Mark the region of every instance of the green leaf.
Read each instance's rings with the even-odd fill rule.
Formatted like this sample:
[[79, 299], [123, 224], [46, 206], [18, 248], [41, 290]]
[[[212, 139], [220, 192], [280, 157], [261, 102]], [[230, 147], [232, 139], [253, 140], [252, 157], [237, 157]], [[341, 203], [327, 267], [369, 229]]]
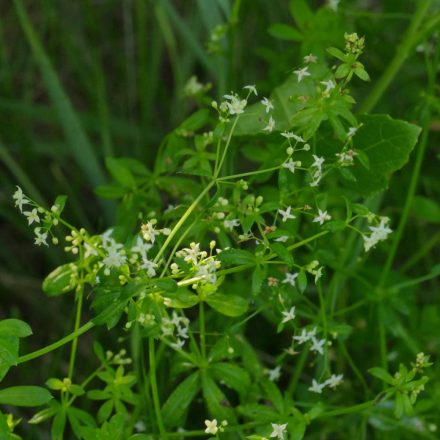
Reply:
[[15, 319], [7, 319], [0, 321], [0, 336], [12, 336], [20, 338], [27, 337], [32, 335], [32, 330], [30, 326], [25, 322], [21, 320]]
[[48, 408], [46, 408], [42, 410], [37, 413], [29, 420], [28, 421], [29, 424], [38, 424], [43, 422], [47, 420], [52, 417], [58, 412], [59, 408], [57, 405], [55, 405]]
[[266, 405], [258, 404], [247, 404], [238, 406], [238, 412], [246, 417], [254, 420], [272, 422], [279, 418], [279, 414], [271, 407]]
[[298, 290], [299, 288], [300, 293], [304, 293], [304, 292], [307, 287], [307, 276], [304, 270], [301, 270], [298, 275], [297, 280]]
[[359, 129], [354, 138], [356, 147], [356, 150], [361, 150], [367, 154], [370, 164], [370, 170], [363, 167], [353, 167], [352, 172], [356, 178], [356, 182], [350, 182], [350, 187], [363, 196], [369, 196], [377, 192], [386, 188], [392, 173], [400, 169], [408, 162], [410, 153], [416, 144], [421, 130], [418, 126], [399, 120], [395, 120], [385, 115], [364, 115], [359, 118], [363, 125]]
[[4, 378], [11, 366], [17, 365], [18, 360], [19, 338], [10, 336], [6, 336], [4, 337], [0, 337], [0, 382]]
[[228, 363], [217, 363], [215, 364], [211, 364], [209, 368], [214, 378], [218, 381], [222, 381], [229, 387], [235, 390], [241, 394], [245, 394], [249, 389], [251, 383], [249, 373], [248, 375], [247, 371], [237, 365]]
[[267, 268], [258, 264], [255, 268], [252, 275], [251, 286], [251, 290], [253, 295], [256, 296], [260, 291], [267, 272]]
[[233, 411], [229, 406], [228, 400], [224, 394], [216, 384], [212, 378], [207, 374], [202, 374], [202, 385], [203, 395], [206, 403], [210, 412], [213, 417], [219, 420], [227, 420], [231, 424], [236, 424], [236, 418]]
[[237, 317], [243, 315], [247, 311], [248, 307], [248, 301], [242, 297], [237, 295], [227, 295], [218, 293], [214, 293], [209, 295], [206, 299], [207, 304], [215, 310], [224, 315], [231, 317]]
[[290, 12], [292, 17], [295, 21], [298, 27], [302, 30], [306, 28], [308, 23], [313, 20], [313, 12], [308, 3], [308, 1], [304, 0], [290, 0], [289, 5]]
[[330, 221], [325, 223], [322, 227], [322, 229], [327, 230], [331, 232], [335, 232], [339, 231], [344, 230], [347, 226], [346, 222], [342, 220], [332, 220]]
[[391, 385], [395, 384], [394, 383], [394, 379], [388, 372], [383, 369], [379, 367], [373, 367], [368, 370], [369, 373], [374, 376]]
[[195, 372], [188, 377], [176, 387], [172, 393], [165, 402], [162, 408], [162, 415], [166, 426], [170, 428], [178, 426], [183, 416], [200, 389], [199, 376], [199, 372]]
[[240, 249], [228, 249], [221, 252], [218, 256], [219, 260], [224, 264], [231, 265], [255, 264], [255, 256], [251, 252]]
[[292, 255], [290, 251], [283, 245], [280, 243], [271, 243], [271, 248], [281, 259], [283, 261], [289, 266], [291, 266], [294, 264], [294, 260]]
[[268, 30], [269, 34], [274, 37], [280, 39], [292, 41], [302, 41], [303, 37], [300, 32], [291, 26], [281, 23], [277, 23], [270, 26]]
[[330, 47], [331, 48], [327, 48], [327, 52], [331, 54], [333, 56], [341, 61], [346, 62], [347, 56], [340, 50], [338, 48]]
[[63, 436], [66, 422], [66, 414], [64, 410], [65, 409], [60, 409], [60, 410], [54, 417], [51, 429], [51, 439], [54, 440], [63, 440]]
[[110, 184], [108, 185], [102, 185], [95, 188], [94, 191], [97, 196], [102, 198], [105, 199], [116, 199], [121, 198], [125, 195], [126, 191], [123, 187], [116, 185]]
[[119, 160], [111, 157], [107, 157], [105, 161], [107, 169], [113, 178], [119, 183], [123, 186], [127, 188], [132, 188], [136, 186], [136, 182], [130, 170]]
[[77, 266], [73, 263], [69, 263], [58, 267], [47, 276], [43, 282], [42, 288], [45, 293], [49, 296], [57, 296], [68, 292], [74, 289], [76, 285]]
[[274, 405], [274, 406], [280, 415], [284, 412], [284, 400], [282, 395], [277, 385], [273, 382], [266, 378], [262, 378], [261, 384], [266, 394], [266, 396]]
[[54, 205], [58, 207], [58, 209], [56, 213], [58, 215], [60, 215], [64, 209], [68, 198], [66, 195], [58, 195], [55, 200]]
[[15, 386], [0, 390], [0, 404], [18, 406], [29, 407], [40, 406], [45, 404], [49, 402], [53, 397], [47, 389], [41, 387], [33, 386]]
[[415, 196], [411, 207], [411, 211], [414, 216], [419, 219], [432, 223], [440, 223], [440, 204], [435, 202], [435, 201], [422, 196]]
[[180, 125], [177, 129], [176, 128], [177, 133], [181, 133], [186, 134], [186, 132], [194, 132], [198, 130], [208, 123], [210, 112], [207, 108], [203, 108], [198, 110], [191, 115], [184, 121]]
[[164, 295], [169, 302], [169, 306], [175, 308], [189, 308], [199, 303], [200, 299], [199, 297], [188, 289], [181, 286], [176, 292], [170, 293], [165, 293]]

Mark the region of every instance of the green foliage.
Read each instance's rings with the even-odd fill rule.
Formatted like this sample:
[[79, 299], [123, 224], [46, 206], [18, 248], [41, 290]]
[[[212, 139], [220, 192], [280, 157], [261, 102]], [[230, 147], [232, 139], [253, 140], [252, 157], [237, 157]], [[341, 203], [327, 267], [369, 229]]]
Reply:
[[[30, 423], [0, 411], [0, 439], [39, 438], [97, 440], [144, 440], [216, 436], [221, 440], [396, 438], [433, 438], [438, 421], [438, 369], [421, 350], [437, 355], [439, 318], [437, 296], [440, 268], [435, 259], [440, 236], [435, 228], [439, 221], [437, 160], [430, 146], [437, 137], [438, 103], [436, 77], [440, 61], [440, 50], [432, 36], [440, 19], [438, 5], [428, 0], [414, 8], [394, 1], [370, 11], [356, 0], [317, 2], [291, 0], [274, 9], [271, 2], [189, 0], [188, 11], [167, 0], [156, 1], [150, 9], [143, 0], [123, 4], [123, 44], [115, 47], [116, 35], [109, 35], [101, 13], [112, 9], [112, 4], [91, 8], [87, 2], [46, 5], [36, 17], [21, 0], [14, 0], [17, 32], [23, 32], [35, 65], [26, 63], [26, 78], [15, 80], [4, 38], [11, 30], [1, 25], [0, 50], [5, 96], [13, 95], [17, 86], [25, 88], [23, 103], [0, 102], [0, 109], [13, 113], [0, 154], [9, 174], [1, 177], [14, 192], [15, 213], [8, 207], [2, 213], [7, 225], [32, 236], [36, 248], [11, 246], [7, 233], [2, 257], [23, 280], [0, 270], [0, 282], [17, 290], [17, 307], [7, 306], [10, 316], [44, 324], [20, 353], [21, 340], [33, 334], [29, 325], [19, 319], [0, 320], [0, 379], [13, 380], [0, 390], [0, 405]], [[44, 102], [40, 86], [29, 93], [36, 69], [55, 113], [47, 105], [33, 105], [35, 97]], [[60, 349], [41, 369], [26, 364]], [[19, 145], [29, 143], [30, 159], [21, 165]], [[38, 122], [21, 129], [18, 116]], [[44, 278], [41, 289], [31, 292], [34, 278]], [[102, 53], [89, 43], [103, 40], [107, 49]], [[21, 407], [43, 406], [32, 414], [19, 412]], [[400, 46], [394, 42], [406, 24], [407, 29]], [[32, 160], [44, 156], [44, 173]], [[55, 150], [47, 140], [65, 138]], [[84, 20], [71, 19], [79, 10]]]

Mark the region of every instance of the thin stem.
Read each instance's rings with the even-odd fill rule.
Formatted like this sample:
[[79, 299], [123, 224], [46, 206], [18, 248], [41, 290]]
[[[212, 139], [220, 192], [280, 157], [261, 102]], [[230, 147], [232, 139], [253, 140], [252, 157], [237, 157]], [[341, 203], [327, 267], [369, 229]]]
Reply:
[[221, 182], [226, 180], [230, 180], [238, 178], [246, 177], [261, 174], [270, 172], [275, 171], [280, 169], [280, 166], [276, 166], [270, 168], [259, 170], [248, 172], [232, 175], [227, 176], [219, 178], [218, 181]]
[[[401, 213], [399, 224], [394, 236], [388, 255], [379, 280], [379, 286], [383, 287], [386, 283], [390, 271], [409, 216], [409, 214], [418, 182], [422, 165], [426, 150], [429, 134], [429, 129], [431, 118], [430, 106], [427, 104], [423, 121], [423, 129], [409, 186], [407, 192], [402, 214]], [[438, 68], [440, 52], [439, 45], [437, 45], [434, 60], [430, 68], [428, 67], [428, 87], [427, 94], [430, 95], [434, 93], [435, 85], [435, 80]]]
[[418, 36], [417, 32], [421, 23], [427, 12], [433, 0], [421, 0], [414, 14], [403, 39], [393, 58], [380, 78], [376, 83], [366, 100], [363, 103], [360, 108], [360, 112], [368, 113], [374, 108], [379, 101], [409, 55], [412, 48], [413, 48]]
[[17, 363], [20, 364], [34, 359], [42, 356], [68, 343], [93, 328], [95, 324], [91, 320], [75, 331], [63, 338], [43, 348], [30, 353], [19, 357]]
[[372, 407], [377, 404], [377, 399], [375, 399], [363, 403], [346, 408], [337, 409], [327, 412], [325, 412], [317, 416], [317, 418], [326, 418], [339, 416], [349, 414], [357, 413], [362, 412]]
[[156, 377], [156, 368], [155, 349], [154, 338], [149, 336], [149, 366], [150, 384], [152, 393], [155, 412], [156, 416], [156, 420], [159, 428], [161, 439], [165, 440], [167, 439], [167, 435], [165, 430], [161, 412], [159, 396]]
[[227, 153], [232, 137], [232, 135], [235, 129], [237, 123], [239, 119], [239, 115], [237, 115], [234, 121], [230, 131], [228, 137], [223, 154], [217, 169], [214, 175], [214, 179], [218, 179], [217, 178], [221, 170], [223, 164], [226, 157]]
[[[80, 327], [81, 319], [84, 286], [82, 282], [81, 283], [79, 289], [77, 293], [77, 307], [75, 321], [74, 329], [74, 333], [77, 332]], [[72, 380], [76, 357], [78, 341], [78, 335], [73, 340], [71, 350], [70, 360], [69, 363], [68, 378]]]
[[158, 252], [153, 261], [157, 263], [163, 253], [166, 249], [168, 245], [179, 230], [203, 198], [215, 184], [217, 182], [214, 180], [209, 183], [199, 195], [192, 203], [180, 219], [173, 228], [171, 232]]
[[206, 333], [205, 326], [205, 319], [204, 306], [204, 302], [200, 300], [199, 307], [199, 324], [200, 338], [201, 352], [203, 360], [207, 359], [206, 358], [206, 344], [205, 331]]

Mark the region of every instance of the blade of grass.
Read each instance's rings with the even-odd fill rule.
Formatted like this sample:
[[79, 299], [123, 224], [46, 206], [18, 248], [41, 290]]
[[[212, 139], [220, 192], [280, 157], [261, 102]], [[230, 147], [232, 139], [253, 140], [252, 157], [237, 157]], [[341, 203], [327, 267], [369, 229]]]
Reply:
[[[24, 8], [21, 0], [14, 0], [15, 8], [23, 31], [32, 50], [35, 60], [40, 68], [43, 78], [52, 101], [69, 144], [71, 152], [76, 161], [85, 174], [87, 178], [94, 187], [105, 182], [105, 176], [97, 157], [89, 140], [78, 118], [68, 97], [61, 84], [56, 72], [37, 35]], [[106, 204], [105, 207], [106, 212], [108, 219], [110, 216], [110, 210]]]

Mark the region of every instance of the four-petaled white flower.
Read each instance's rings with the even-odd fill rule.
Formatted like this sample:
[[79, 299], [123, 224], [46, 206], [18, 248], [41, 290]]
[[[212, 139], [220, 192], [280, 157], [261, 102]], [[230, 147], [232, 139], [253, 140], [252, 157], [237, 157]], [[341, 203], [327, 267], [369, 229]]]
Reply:
[[283, 319], [282, 318], [282, 323], [285, 323], [291, 320], [295, 319], [296, 315], [295, 314], [295, 306], [294, 306], [288, 311], [282, 311]]
[[351, 139], [356, 133], [358, 129], [358, 127], [350, 127], [348, 132], [347, 134], [347, 138]]
[[269, 119], [268, 123], [267, 123], [266, 127], [263, 128], [263, 131], [267, 131], [268, 133], [272, 132], [275, 126], [275, 121], [272, 116]]
[[315, 336], [312, 336], [312, 344], [310, 348], [311, 351], [317, 352], [322, 355], [323, 353], [323, 348], [325, 341], [325, 339], [318, 340]]
[[332, 374], [330, 378], [326, 380], [325, 384], [334, 389], [335, 388], [341, 383], [343, 379], [343, 375], [342, 374], [338, 375]]
[[386, 217], [382, 217], [379, 226], [376, 227], [372, 226], [368, 227], [372, 231], [371, 236], [363, 235], [365, 251], [369, 251], [373, 247], [379, 242], [387, 239], [388, 236], [392, 231], [387, 225], [390, 220]]
[[328, 81], [321, 81], [320, 83], [324, 85], [327, 88], [324, 91], [324, 93], [328, 93], [336, 87], [336, 86], [335, 82], [331, 80], [326, 80]]
[[234, 227], [236, 227], [240, 226], [240, 223], [238, 219], [233, 219], [229, 220], [224, 220], [224, 227], [229, 230], [232, 231]]
[[331, 216], [326, 212], [328, 211], [321, 211], [319, 208], [318, 210], [318, 214], [313, 220], [313, 222], [319, 222], [321, 226], [325, 221], [327, 221], [331, 219]]
[[318, 59], [318, 57], [312, 54], [311, 54], [304, 56], [304, 62], [307, 63], [316, 63]]
[[321, 169], [323, 164], [325, 161], [326, 160], [322, 157], [318, 157], [320, 156], [313, 155], [314, 161], [312, 165], [314, 167]]
[[282, 166], [282, 167], [287, 169], [291, 172], [294, 173], [295, 171], [295, 167], [297, 166], [301, 166], [301, 162], [299, 161], [293, 161], [290, 157], [288, 161], [283, 163]]
[[291, 286], [295, 286], [295, 281], [299, 274], [300, 273], [286, 273], [285, 275], [285, 279], [281, 282], [283, 283], [287, 283], [291, 285]]
[[217, 422], [216, 418], [211, 421], [209, 420], [205, 420], [206, 430], [205, 428], [205, 433], [211, 434], [215, 435], [218, 431]]
[[31, 225], [33, 222], [40, 223], [40, 219], [38, 215], [38, 212], [36, 208], [35, 208], [31, 211], [25, 211], [23, 214], [26, 216], [28, 221], [28, 225]]
[[16, 208], [18, 205], [20, 212], [22, 212], [22, 208], [24, 204], [28, 204], [30, 202], [29, 201], [25, 196], [22, 191], [22, 190], [18, 185], [16, 191], [13, 195], [13, 200], [15, 200], [15, 204]]
[[270, 434], [270, 438], [275, 438], [282, 440], [284, 439], [284, 433], [286, 432], [287, 424], [276, 424], [272, 423], [272, 433]]
[[224, 97], [227, 101], [226, 102], [226, 107], [230, 115], [239, 114], [243, 113], [245, 108], [247, 104], [247, 101], [245, 100], [240, 99], [238, 95], [234, 94], [230, 94], [232, 95], [224, 95]]
[[250, 93], [254, 93], [256, 95], [254, 96], [258, 96], [257, 89], [256, 91], [256, 86], [254, 85], [247, 85], [242, 88], [249, 90]]
[[274, 382], [278, 381], [281, 375], [281, 366], [277, 365], [275, 368], [267, 370], [267, 372], [269, 380]]
[[324, 383], [321, 384], [319, 383], [314, 379], [312, 381], [312, 385], [308, 390], [316, 393], [321, 394], [323, 389], [325, 388], [326, 384]]
[[35, 239], [34, 243], [39, 246], [43, 244], [47, 246], [48, 246], [47, 241], [47, 236], [48, 236], [47, 232], [41, 233], [39, 228], [36, 228], [35, 231], [34, 230], [36, 236]]
[[308, 72], [308, 67], [304, 67], [304, 68], [296, 70], [294, 72], [297, 76], [298, 82], [301, 82], [303, 78], [311, 75], [309, 71]]
[[282, 221], [285, 222], [289, 219], [295, 219], [296, 217], [295, 215], [291, 214], [291, 206], [289, 206], [285, 209], [287, 210], [278, 209], [278, 213], [281, 214], [282, 218]]
[[268, 113], [272, 110], [274, 109], [273, 103], [268, 98], [264, 97], [263, 98], [260, 102], [262, 103], [265, 108], [266, 113]]
[[283, 235], [279, 237], [274, 240], [274, 241], [279, 242], [283, 242], [283, 243], [287, 241], [289, 237], [290, 236], [284, 235]]

